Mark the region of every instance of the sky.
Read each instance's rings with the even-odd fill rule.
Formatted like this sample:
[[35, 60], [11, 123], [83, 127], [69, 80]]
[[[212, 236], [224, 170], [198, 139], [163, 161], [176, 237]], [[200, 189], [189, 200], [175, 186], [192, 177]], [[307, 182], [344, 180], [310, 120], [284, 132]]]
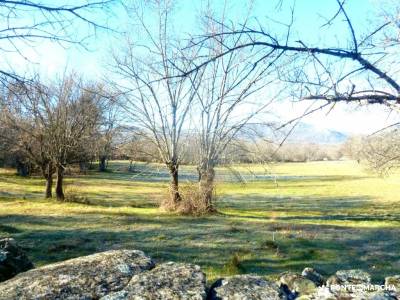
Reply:
[[[61, 45], [50, 41], [36, 42], [33, 48], [22, 44], [20, 48], [27, 59], [22, 59], [18, 53], [9, 53], [3, 56], [3, 63], [23, 72], [35, 70], [40, 72], [42, 76], [50, 78], [65, 71], [66, 66], [91, 79], [100, 79], [107, 75], [107, 66], [110, 62], [110, 49], [119, 49], [117, 33], [101, 30], [85, 42], [87, 49], [73, 45]], [[285, 26], [277, 22], [286, 23], [290, 18], [290, 7], [294, 7], [294, 39], [297, 35], [303, 40], [311, 43], [323, 40], [329, 45], [337, 45], [338, 41], [347, 40], [349, 33], [344, 23], [337, 24], [332, 28], [320, 26], [326, 22], [326, 17], [332, 17], [337, 10], [336, 0], [299, 0], [295, 1], [281, 0], [256, 0], [252, 3], [251, 16], [262, 24], [267, 24], [268, 29], [283, 35]], [[396, 121], [399, 116], [386, 110], [379, 106], [357, 107], [341, 104], [332, 111], [319, 111], [309, 116], [305, 117], [303, 121], [321, 128], [344, 132], [348, 134], [369, 134]], [[177, 33], [183, 37], [198, 31], [196, 19], [205, 2], [197, 0], [181, 0], [175, 8], [174, 28]], [[346, 5], [347, 11], [353, 22], [356, 32], [362, 33], [376, 17], [384, 1], [370, 0], [348, 0]], [[131, 25], [132, 21], [125, 11], [119, 8], [114, 8], [111, 15], [102, 14], [92, 15], [96, 22], [109, 24], [119, 32], [135, 32]], [[289, 101], [284, 101], [274, 107], [276, 116], [283, 121], [299, 116], [306, 108], [304, 103], [293, 103]], [[248, 9], [247, 1], [240, 0], [226, 1], [227, 9], [226, 19], [238, 22], [243, 19]], [[81, 31], [87, 32], [86, 24], [79, 23], [72, 34], [78, 37]], [[216, 0], [210, 3], [220, 11], [224, 2]]]

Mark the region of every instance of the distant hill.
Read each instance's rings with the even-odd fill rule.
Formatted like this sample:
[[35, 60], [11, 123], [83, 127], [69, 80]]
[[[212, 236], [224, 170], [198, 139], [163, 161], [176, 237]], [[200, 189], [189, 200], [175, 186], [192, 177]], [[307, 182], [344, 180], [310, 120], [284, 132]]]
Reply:
[[346, 141], [348, 137], [345, 133], [337, 131], [326, 129], [320, 129], [312, 125], [304, 123], [299, 123], [288, 138], [288, 141], [292, 142], [305, 143], [328, 144], [338, 144], [342, 143]]

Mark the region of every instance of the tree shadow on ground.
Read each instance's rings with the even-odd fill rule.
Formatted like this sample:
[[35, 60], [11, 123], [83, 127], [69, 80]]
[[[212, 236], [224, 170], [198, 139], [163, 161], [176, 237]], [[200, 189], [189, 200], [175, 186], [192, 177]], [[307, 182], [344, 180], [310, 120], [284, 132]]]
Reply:
[[21, 243], [35, 263], [40, 265], [101, 251], [126, 248], [143, 250], [158, 261], [179, 261], [200, 264], [205, 270], [213, 269], [222, 274], [235, 254], [239, 259], [237, 272], [270, 275], [285, 271], [300, 271], [307, 266], [313, 266], [325, 274], [330, 274], [339, 269], [362, 268], [370, 272], [378, 279], [397, 272], [400, 265], [400, 242], [398, 238], [400, 231], [399, 227], [387, 228], [362, 228], [343, 226], [304, 224], [294, 224], [292, 220], [275, 220], [269, 223], [241, 221], [229, 216], [213, 216], [198, 218], [162, 215], [119, 214], [109, 215], [100, 213], [82, 214], [63, 216], [5, 215], [0, 217], [0, 235], [13, 236]]

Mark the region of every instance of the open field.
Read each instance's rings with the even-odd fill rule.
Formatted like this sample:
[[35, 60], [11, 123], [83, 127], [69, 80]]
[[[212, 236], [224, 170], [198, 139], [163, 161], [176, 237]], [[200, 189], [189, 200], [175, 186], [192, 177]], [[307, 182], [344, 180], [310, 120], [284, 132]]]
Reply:
[[[271, 167], [239, 165], [235, 167], [236, 175], [226, 169], [218, 169], [218, 214], [197, 218], [162, 213], [157, 208], [157, 203], [167, 191], [167, 175], [160, 166], [136, 164], [141, 173], [128, 173], [126, 162], [111, 162], [112, 172], [101, 173], [93, 172], [87, 175], [67, 179], [67, 192], [83, 203], [60, 203], [43, 200], [44, 181], [39, 178], [22, 178], [15, 176], [12, 170], [0, 169], [0, 236], [13, 236], [24, 247], [35, 264], [39, 265], [100, 251], [119, 248], [141, 249], [158, 261], [174, 260], [200, 264], [210, 280], [223, 275], [238, 273], [256, 273], [269, 276], [284, 271], [300, 271], [307, 266], [313, 266], [326, 275], [342, 268], [362, 268], [368, 271], [377, 279], [382, 279], [385, 275], [397, 273], [400, 267], [400, 174], [385, 178], [379, 178], [367, 173], [355, 162], [321, 162], [277, 164]], [[190, 167], [182, 167], [182, 183], [195, 178], [194, 170]]]

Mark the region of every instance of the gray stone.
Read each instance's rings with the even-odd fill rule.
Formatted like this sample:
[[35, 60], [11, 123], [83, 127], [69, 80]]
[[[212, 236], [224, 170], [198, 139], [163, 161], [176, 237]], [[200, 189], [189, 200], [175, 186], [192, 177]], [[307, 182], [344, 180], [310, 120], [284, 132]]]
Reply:
[[280, 291], [278, 285], [259, 276], [251, 275], [237, 275], [235, 276], [229, 277], [221, 279], [214, 283], [211, 289], [208, 299], [213, 300], [276, 300], [280, 299]]
[[281, 290], [283, 295], [285, 295], [286, 299], [294, 299], [300, 296], [305, 295], [312, 294], [315, 290], [317, 286], [314, 282], [307, 278], [299, 274], [291, 272], [286, 272], [280, 275], [279, 281]]
[[358, 269], [354, 269], [350, 270], [341, 270], [337, 271], [335, 275], [339, 281], [340, 284], [368, 284], [371, 282], [371, 278], [370, 274], [362, 270]]
[[301, 275], [306, 278], [314, 282], [317, 286], [321, 286], [325, 284], [325, 280], [323, 276], [316, 271], [315, 269], [308, 267], [303, 270]]
[[353, 290], [333, 289], [326, 286], [321, 286], [323, 287], [318, 287], [314, 293], [303, 297], [296, 298], [296, 300], [393, 300], [397, 299], [385, 291], [370, 291], [362, 289], [363, 288]]
[[141, 251], [133, 250], [113, 250], [73, 259], [24, 272], [9, 280], [0, 284], [0, 300], [27, 299], [97, 299], [112, 292], [118, 291], [123, 289], [134, 275], [150, 269], [154, 267], [153, 261]]
[[279, 280], [280, 285], [283, 285], [288, 287], [288, 289], [292, 291], [294, 288], [294, 284], [295, 280], [301, 278], [301, 275], [296, 273], [290, 272], [285, 272], [280, 275]]
[[385, 278], [385, 286], [389, 288], [393, 288], [395, 290], [391, 291], [391, 294], [395, 295], [400, 298], [400, 275], [393, 275], [395, 276], [390, 276]]
[[32, 263], [28, 258], [25, 253], [18, 245], [14, 239], [10, 238], [0, 239], [0, 282], [7, 280], [13, 277], [19, 273], [24, 272], [34, 267]]
[[315, 291], [317, 286], [316, 285], [314, 282], [306, 278], [298, 278], [294, 280], [292, 292], [296, 293], [300, 295], [306, 295], [311, 294]]
[[131, 299], [138, 300], [192, 300], [201, 300], [206, 299], [206, 279], [204, 274], [197, 265], [170, 262], [159, 265], [150, 271], [133, 276], [127, 286], [121, 291], [105, 296], [100, 300], [127, 300]]

